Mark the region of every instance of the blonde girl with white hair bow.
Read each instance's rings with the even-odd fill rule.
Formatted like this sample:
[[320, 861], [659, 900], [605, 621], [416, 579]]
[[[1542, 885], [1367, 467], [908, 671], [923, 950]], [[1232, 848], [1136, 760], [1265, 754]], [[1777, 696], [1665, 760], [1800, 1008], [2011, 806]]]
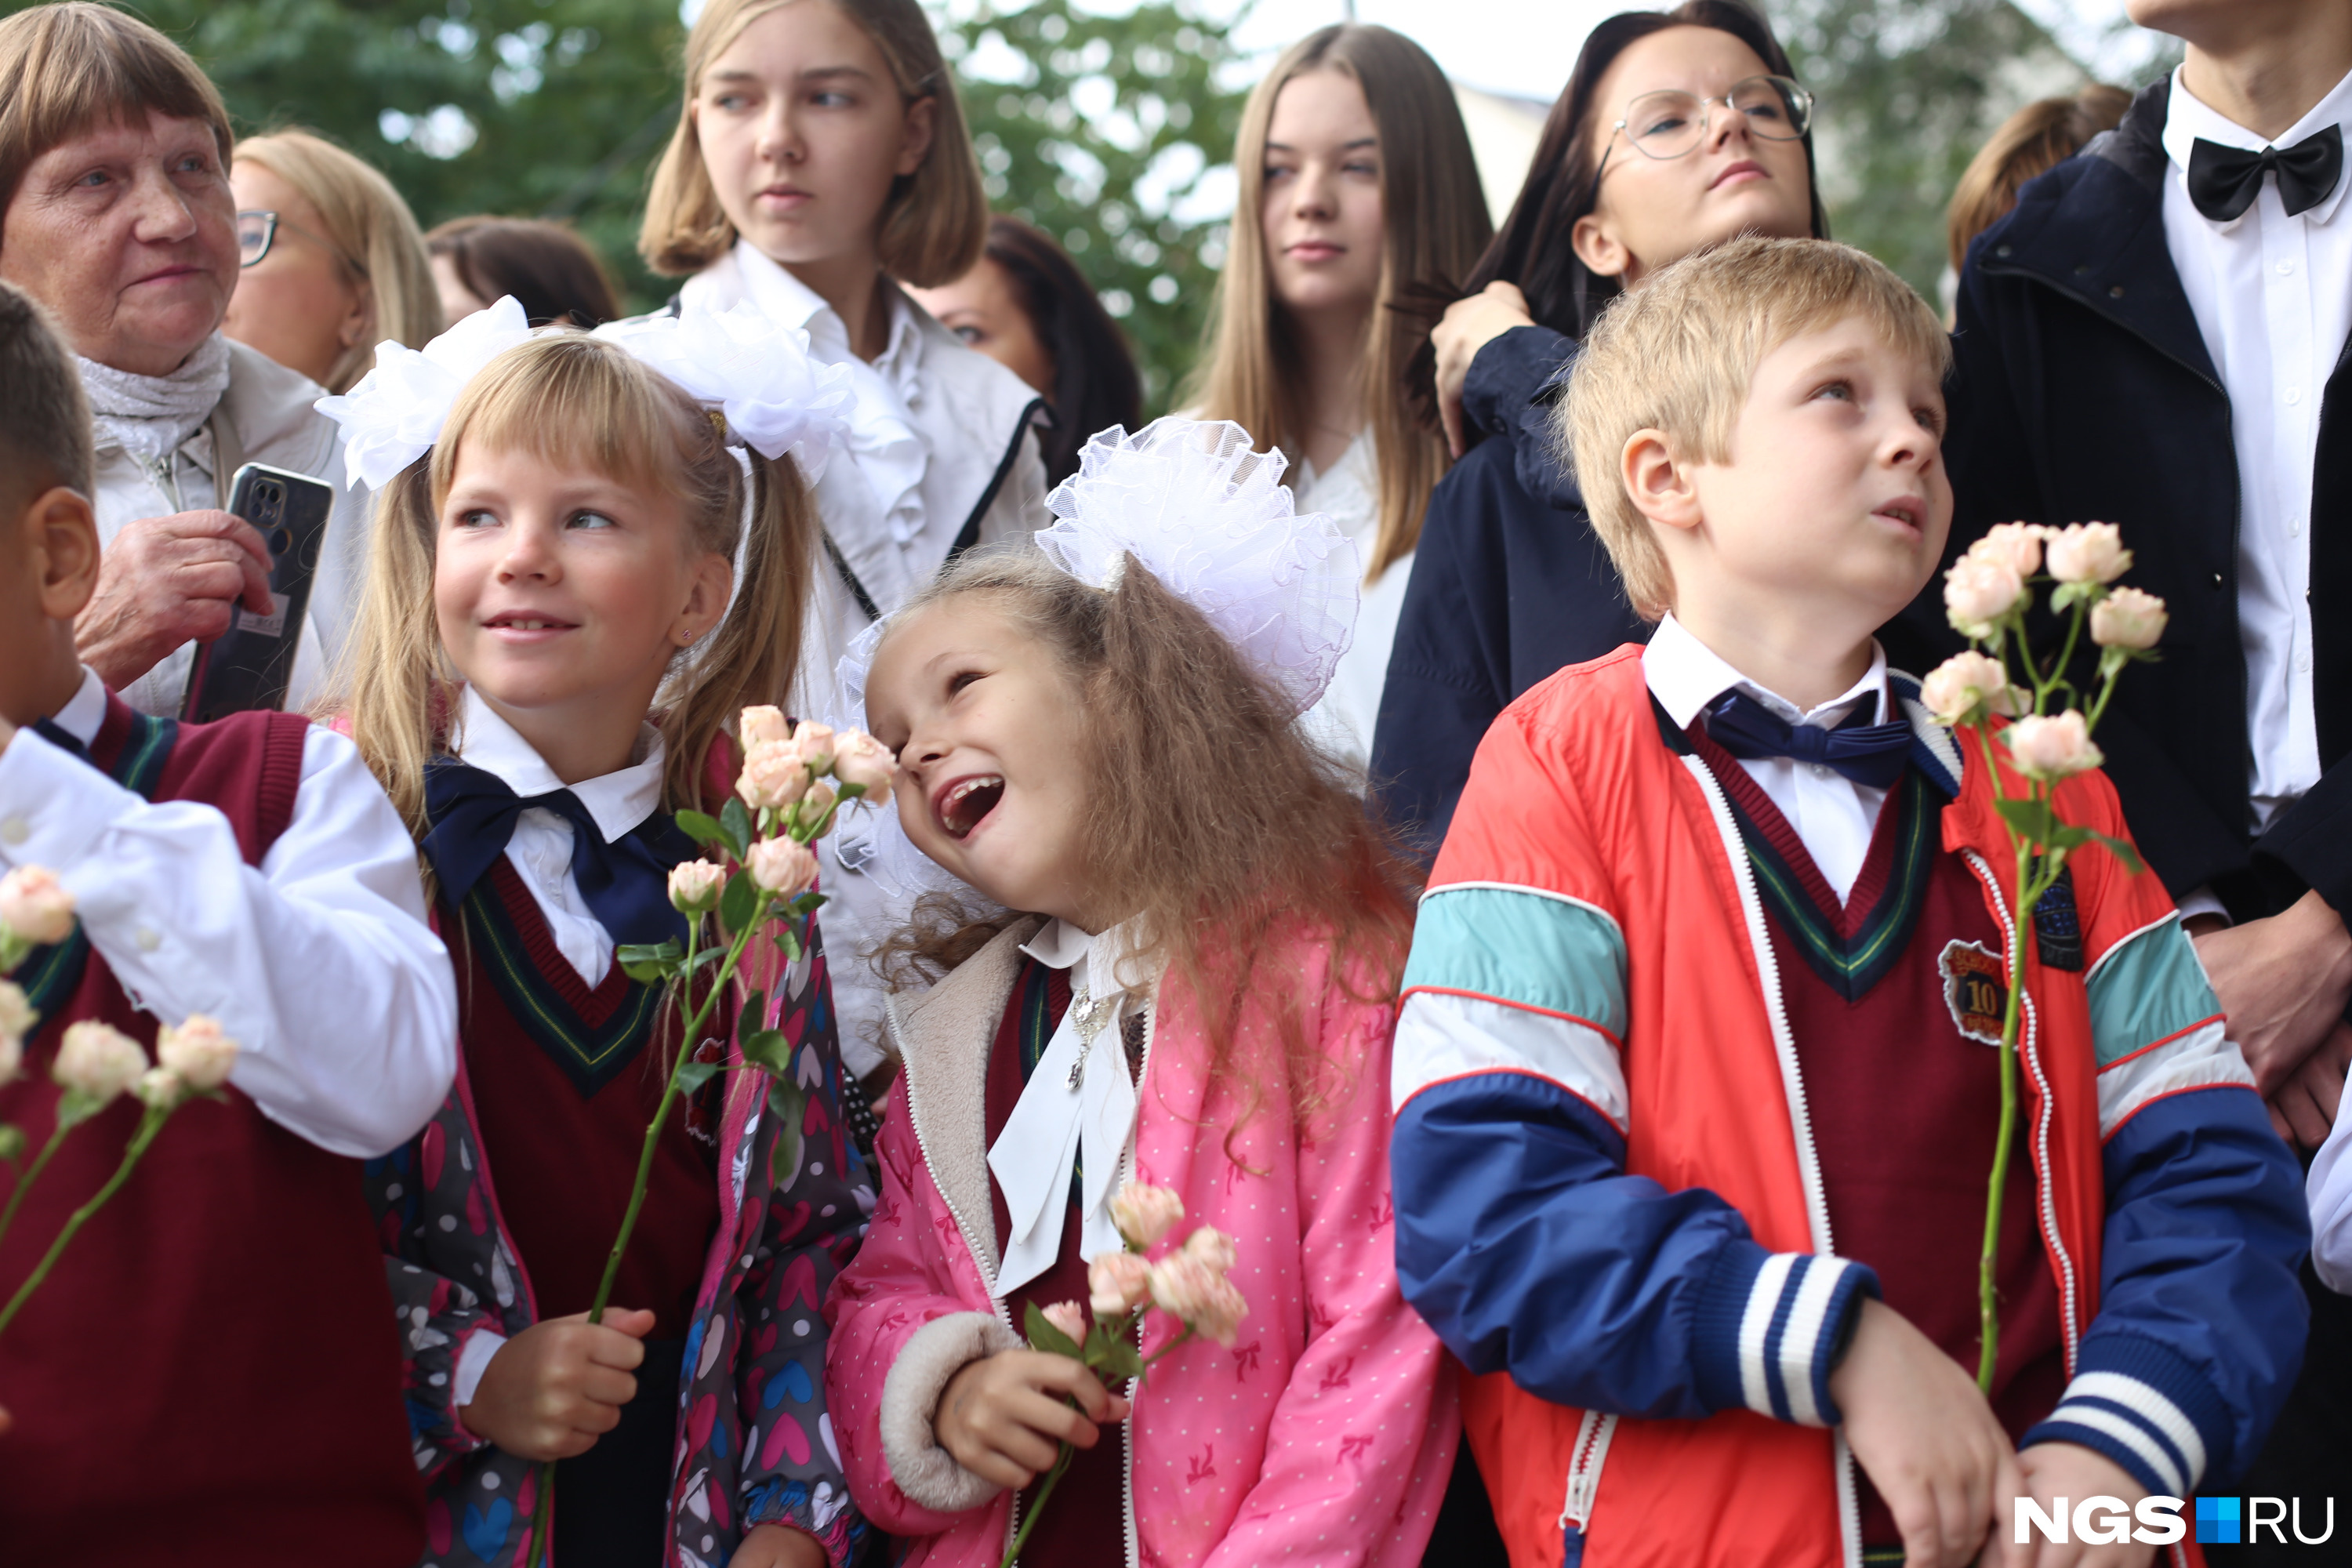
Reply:
[[[552, 1559], [559, 1564], [845, 1564], [864, 1535], [826, 1434], [819, 1302], [873, 1198], [839, 1111], [841, 1071], [821, 943], [789, 963], [775, 954], [717, 1008], [710, 1039], [679, 1040], [679, 1011], [627, 972], [628, 947], [686, 934], [666, 879], [700, 852], [672, 814], [720, 811], [740, 748], [726, 721], [789, 690], [817, 535], [807, 480], [843, 433], [846, 378], [811, 362], [799, 337], [750, 313], [673, 319], [603, 331], [530, 330], [509, 298], [415, 353], [386, 343], [367, 380], [321, 408], [343, 425], [349, 469], [378, 492], [373, 552], [343, 721], [416, 836], [436, 888], [438, 924], [461, 969], [457, 1088], [419, 1140], [369, 1168], [407, 1360], [413, 1447], [428, 1489], [433, 1563], [504, 1568], [526, 1549], [543, 1462], [553, 1464]], [[786, 1127], [759, 1073], [719, 1074], [646, 1143], [676, 1052], [735, 1066], [739, 1032], [783, 1030], [809, 1111]], [[652, 1175], [603, 1321], [585, 1321], [646, 1147]]]

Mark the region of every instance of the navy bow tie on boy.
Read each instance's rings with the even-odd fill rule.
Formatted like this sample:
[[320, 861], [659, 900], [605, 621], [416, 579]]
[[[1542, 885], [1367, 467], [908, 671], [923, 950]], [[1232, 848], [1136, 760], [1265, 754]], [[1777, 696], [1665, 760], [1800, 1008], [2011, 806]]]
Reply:
[[2342, 134], [2338, 126], [2331, 125], [2288, 148], [2267, 146], [2257, 153], [2225, 146], [2201, 138], [2195, 140], [2187, 173], [2187, 188], [2194, 207], [2210, 221], [2225, 224], [2242, 216], [2256, 200], [2264, 174], [2276, 172], [2284, 210], [2292, 216], [2319, 205], [2333, 192], [2340, 177], [2343, 161]]
[[1751, 697], [1735, 688], [1705, 708], [1707, 735], [1737, 759], [1783, 757], [1801, 763], [1827, 766], [1856, 784], [1878, 789], [1890, 788], [1902, 775], [1914, 738], [1908, 723], [1860, 724], [1865, 708], [1859, 704], [1836, 729], [1789, 723]]
[[667, 882], [670, 868], [699, 853], [696, 845], [666, 814], [657, 814], [610, 844], [580, 799], [566, 788], [522, 799], [499, 777], [446, 756], [429, 762], [425, 774], [427, 813], [433, 826], [423, 845], [446, 899], [457, 907], [505, 851], [521, 811], [535, 807], [555, 812], [572, 826], [572, 872], [590, 910], [617, 944], [652, 944], [686, 936], [685, 921], [669, 903]]

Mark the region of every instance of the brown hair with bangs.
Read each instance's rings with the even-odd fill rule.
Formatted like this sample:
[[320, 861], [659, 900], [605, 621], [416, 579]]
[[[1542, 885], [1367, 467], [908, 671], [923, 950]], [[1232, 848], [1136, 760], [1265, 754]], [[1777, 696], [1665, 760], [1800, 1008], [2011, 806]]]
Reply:
[[[1075, 769], [1090, 781], [1080, 841], [1090, 904], [1128, 912], [1142, 936], [1138, 959], [1160, 962], [1201, 1010], [1215, 1069], [1237, 1079], [1244, 1109], [1227, 1131], [1226, 1145], [1260, 1102], [1273, 1070], [1244, 1014], [1255, 998], [1273, 1020], [1295, 1114], [1304, 1120], [1332, 1101], [1353, 1064], [1329, 1061], [1300, 1016], [1300, 974], [1281, 962], [1289, 937], [1316, 938], [1330, 950], [1330, 973], [1360, 1002], [1393, 999], [1411, 935], [1417, 876], [1365, 812], [1334, 763], [1300, 738], [1290, 704], [1198, 610], [1129, 557], [1111, 588], [1098, 589], [1063, 573], [1025, 540], [967, 553], [892, 619], [973, 601], [991, 605], [1050, 648], [1080, 694]], [[951, 968], [1007, 921], [961, 919], [937, 904], [884, 948], [886, 972], [903, 979]]]
[[1235, 151], [1239, 186], [1228, 261], [1219, 279], [1210, 353], [1191, 390], [1203, 419], [1233, 419], [1262, 442], [1298, 449], [1307, 434], [1297, 400], [1297, 352], [1269, 274], [1263, 223], [1265, 150], [1276, 100], [1288, 81], [1318, 70], [1335, 70], [1358, 83], [1378, 131], [1384, 233], [1381, 272], [1360, 363], [1365, 408], [1375, 442], [1379, 522], [1366, 567], [1368, 583], [1415, 549], [1429, 495], [1449, 463], [1443, 438], [1415, 421], [1401, 394], [1407, 367], [1427, 337], [1429, 319], [1396, 308], [1399, 292], [1423, 279], [1459, 279], [1475, 264], [1493, 232], [1471, 146], [1450, 85], [1434, 61], [1413, 41], [1377, 25], [1339, 24], [1319, 29], [1286, 50], [1246, 100]]
[[705, 73], [751, 24], [789, 5], [832, 4], [870, 37], [888, 67], [897, 90], [907, 103], [927, 99], [934, 103], [933, 138], [916, 172], [898, 178], [881, 216], [877, 245], [882, 270], [915, 287], [940, 287], [962, 277], [981, 258], [989, 215], [982, 177], [956, 90], [933, 30], [917, 0], [709, 0], [689, 32], [685, 49], [683, 99], [678, 124], [654, 173], [637, 247], [650, 269], [677, 277], [699, 271], [727, 253], [738, 236], [719, 203], [699, 147], [694, 108]]
[[1608, 305], [1588, 335], [1554, 420], [1555, 441], [1580, 476], [1591, 521], [1623, 581], [1635, 612], [1654, 621], [1674, 606], [1673, 579], [1650, 522], [1635, 505], [1622, 478], [1622, 454], [1635, 431], [1658, 429], [1676, 458], [1717, 465], [1734, 462], [1733, 437], [1761, 359], [1793, 338], [1857, 315], [1943, 380], [1952, 365], [1950, 341], [1933, 310], [1904, 280], [1865, 252], [1827, 240], [1749, 237], [1737, 239], [1674, 262]]
[[29, 164], [50, 150], [97, 127], [143, 119], [151, 111], [209, 125], [226, 172], [235, 141], [227, 111], [215, 88], [184, 49], [149, 24], [109, 6], [76, 1], [31, 7], [0, 20], [0, 212], [11, 203]]
[[[449, 742], [448, 722], [462, 679], [445, 652], [435, 605], [434, 581], [440, 514], [467, 441], [594, 470], [646, 493], [675, 496], [682, 505], [689, 549], [742, 560], [732, 605], [717, 630], [678, 654], [653, 719], [665, 740], [664, 809], [700, 807], [703, 770], [709, 747], [741, 706], [782, 700], [793, 677], [816, 526], [814, 506], [793, 464], [749, 452], [749, 479], [717, 420], [672, 382], [613, 342], [566, 329], [547, 330], [493, 359], [461, 392], [436, 445], [378, 493], [361, 616], [346, 657], [347, 716], [353, 740], [415, 835], [428, 829], [425, 812], [424, 767]], [[748, 540], [744, 535], [745, 484], [751, 486]]]

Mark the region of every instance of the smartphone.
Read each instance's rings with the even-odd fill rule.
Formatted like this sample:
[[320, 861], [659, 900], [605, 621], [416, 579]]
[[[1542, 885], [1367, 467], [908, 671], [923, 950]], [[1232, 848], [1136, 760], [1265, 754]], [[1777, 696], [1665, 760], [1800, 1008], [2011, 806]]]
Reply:
[[250, 462], [236, 471], [227, 510], [260, 531], [270, 552], [271, 612], [263, 616], [238, 604], [226, 633], [198, 647], [181, 710], [182, 720], [205, 723], [238, 711], [283, 707], [310, 592], [334, 499], [332, 488], [316, 478]]

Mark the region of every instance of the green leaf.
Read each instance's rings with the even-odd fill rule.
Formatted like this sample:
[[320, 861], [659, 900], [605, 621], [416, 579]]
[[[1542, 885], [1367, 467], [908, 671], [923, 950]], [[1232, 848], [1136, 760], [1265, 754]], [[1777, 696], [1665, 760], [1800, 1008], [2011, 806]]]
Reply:
[[719, 821], [728, 844], [739, 861], [747, 858], [750, 846], [753, 838], [753, 826], [747, 808], [740, 798], [730, 797], [722, 811]]
[[781, 1079], [788, 1076], [793, 1050], [790, 1041], [782, 1030], [761, 1029], [740, 1038], [740, 1047], [746, 1061], [760, 1067]]
[[829, 900], [828, 896], [814, 892], [808, 892], [798, 896], [787, 908], [792, 914], [804, 918], [814, 913]]
[[640, 961], [624, 961], [621, 964], [624, 973], [635, 983], [648, 986], [665, 984], [672, 977], [672, 966], [664, 963]]
[[681, 1093], [690, 1095], [698, 1091], [712, 1079], [726, 1070], [725, 1064], [719, 1062], [686, 1062], [677, 1067], [676, 1077]]
[[731, 844], [718, 820], [703, 813], [683, 809], [676, 814], [674, 819], [679, 827], [698, 843], [715, 848], [731, 848]]
[[2095, 604], [2105, 595], [2106, 590], [2105, 584], [2095, 583], [2067, 583], [2059, 584], [2052, 595], [2051, 606], [2053, 612], [2063, 612], [2079, 601], [2086, 605]]
[[761, 891], [747, 872], [739, 870], [729, 880], [722, 894], [719, 908], [720, 919], [730, 932], [740, 933], [749, 929], [755, 918], [761, 898]]
[[2038, 846], [2052, 847], [2054, 834], [2064, 826], [2056, 816], [2045, 800], [2000, 797], [1996, 800], [1996, 808], [2011, 827], [2028, 842]]
[[839, 782], [837, 787], [837, 794], [840, 800], [845, 803], [861, 797], [866, 794], [866, 786], [860, 784]]
[[1124, 1338], [1108, 1342], [1099, 1360], [1091, 1361], [1087, 1363], [1107, 1381], [1134, 1379], [1143, 1376], [1144, 1368], [1139, 1352], [1133, 1342]]
[[697, 953], [690, 967], [690, 973], [698, 973], [709, 966], [722, 960], [726, 955], [728, 950], [724, 947], [714, 945], [704, 949]]
[[2143, 860], [2132, 843], [2085, 829], [2086, 836], [2107, 848], [2125, 867], [2129, 874], [2137, 875], [2145, 868]]
[[1026, 1303], [1024, 1322], [1028, 1342], [1033, 1349], [1083, 1361], [1078, 1343], [1047, 1320], [1034, 1300]]
[[682, 945], [675, 939], [668, 939], [658, 944], [621, 944], [616, 949], [616, 958], [622, 962], [675, 963], [683, 954]]
[[798, 962], [803, 955], [803, 947], [799, 937], [793, 927], [790, 923], [778, 922], [774, 940], [775, 945], [785, 956], [788, 962]]
[[797, 1174], [801, 1160], [805, 1108], [805, 1094], [786, 1079], [771, 1077], [767, 1110], [776, 1121], [776, 1133], [771, 1157], [771, 1175], [778, 1190], [784, 1190]]
[[12, 1167], [18, 1163], [27, 1145], [26, 1137], [20, 1128], [7, 1124], [0, 1124], [0, 1160], [5, 1160]]
[[60, 1095], [55, 1113], [55, 1126], [59, 1129], [70, 1128], [89, 1120], [106, 1108], [108, 1102], [78, 1089], [68, 1089]]
[[746, 1039], [759, 1031], [764, 1021], [766, 1000], [764, 990], [754, 989], [744, 1001], [738, 1014], [737, 1035], [739, 1041]]

